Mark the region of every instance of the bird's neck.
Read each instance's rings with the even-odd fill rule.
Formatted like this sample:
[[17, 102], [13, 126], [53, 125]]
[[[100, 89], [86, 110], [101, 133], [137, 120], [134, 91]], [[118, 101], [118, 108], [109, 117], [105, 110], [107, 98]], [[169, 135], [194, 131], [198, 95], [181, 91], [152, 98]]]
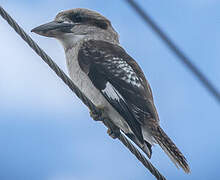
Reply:
[[65, 34], [61, 37], [58, 38], [59, 42], [60, 41], [64, 48], [65, 52], [69, 50], [69, 49], [76, 48], [81, 46], [83, 42], [91, 40], [97, 40], [106, 41], [113, 44], [119, 44], [119, 41], [117, 36], [112, 36], [112, 34], [108, 33], [91, 34], [89, 35], [76, 35], [69, 33], [70, 34]]

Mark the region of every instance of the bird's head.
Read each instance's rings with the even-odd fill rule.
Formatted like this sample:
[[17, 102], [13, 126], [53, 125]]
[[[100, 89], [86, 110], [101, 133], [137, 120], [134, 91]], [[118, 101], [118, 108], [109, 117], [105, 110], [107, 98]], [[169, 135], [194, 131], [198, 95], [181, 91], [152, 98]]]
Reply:
[[110, 21], [106, 18], [100, 14], [94, 11], [88, 10], [89, 9], [76, 8], [58, 13], [54, 20], [54, 21], [44, 24], [33, 29], [31, 31], [43, 36], [49, 37], [53, 37], [59, 40], [66, 46], [70, 45], [71, 42], [82, 38], [86, 38], [111, 41], [117, 43], [118, 41], [118, 36], [116, 32], [113, 28]]

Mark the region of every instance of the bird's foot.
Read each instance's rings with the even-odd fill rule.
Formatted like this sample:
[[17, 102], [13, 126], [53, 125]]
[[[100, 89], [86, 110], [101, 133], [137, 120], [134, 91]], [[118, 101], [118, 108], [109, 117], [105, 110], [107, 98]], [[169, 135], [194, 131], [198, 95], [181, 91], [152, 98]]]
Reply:
[[104, 107], [99, 107], [98, 105], [97, 110], [98, 108], [99, 112], [90, 111], [90, 116], [94, 119], [92, 120], [98, 121], [102, 121], [104, 117]]
[[120, 129], [112, 123], [109, 121], [105, 121], [109, 118], [106, 116], [105, 109], [103, 106], [97, 106], [97, 110], [98, 108], [99, 112], [90, 111], [90, 116], [96, 121], [103, 121], [105, 125], [106, 123], [108, 127], [107, 133], [110, 134], [108, 135], [114, 139], [118, 138], [120, 135]]
[[113, 130], [109, 128], [108, 128], [107, 132], [111, 138], [112, 137], [114, 139], [118, 138], [120, 135], [120, 130], [118, 128]]

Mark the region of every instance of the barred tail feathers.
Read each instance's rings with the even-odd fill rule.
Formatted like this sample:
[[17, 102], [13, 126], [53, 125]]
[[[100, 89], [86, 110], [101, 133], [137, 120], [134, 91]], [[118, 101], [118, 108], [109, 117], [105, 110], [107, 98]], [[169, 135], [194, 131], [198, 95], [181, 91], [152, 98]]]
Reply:
[[154, 133], [153, 134], [153, 135], [156, 141], [161, 147], [164, 151], [169, 157], [172, 161], [177, 167], [177, 168], [181, 167], [186, 173], [190, 173], [190, 169], [187, 163], [187, 161], [183, 154], [180, 151], [172, 141], [166, 134], [160, 126], [157, 126], [156, 131], [158, 132]]

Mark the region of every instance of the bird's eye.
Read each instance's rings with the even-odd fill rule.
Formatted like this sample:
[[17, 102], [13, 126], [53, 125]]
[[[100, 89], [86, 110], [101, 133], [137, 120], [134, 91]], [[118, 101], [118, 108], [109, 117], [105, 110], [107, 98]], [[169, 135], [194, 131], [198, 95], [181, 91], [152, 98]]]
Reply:
[[67, 24], [72, 23], [70, 21], [66, 20], [59, 20], [56, 22], [61, 23], [65, 23]]
[[65, 21], [61, 20], [58, 20], [57, 23], [63, 23]]
[[74, 14], [69, 14], [68, 17], [70, 20], [71, 21], [75, 23], [80, 23], [84, 21], [85, 20], [83, 16], [82, 18], [82, 15], [79, 13], [72, 13]]
[[80, 16], [76, 16], [74, 20], [76, 22], [82, 22], [82, 17]]

